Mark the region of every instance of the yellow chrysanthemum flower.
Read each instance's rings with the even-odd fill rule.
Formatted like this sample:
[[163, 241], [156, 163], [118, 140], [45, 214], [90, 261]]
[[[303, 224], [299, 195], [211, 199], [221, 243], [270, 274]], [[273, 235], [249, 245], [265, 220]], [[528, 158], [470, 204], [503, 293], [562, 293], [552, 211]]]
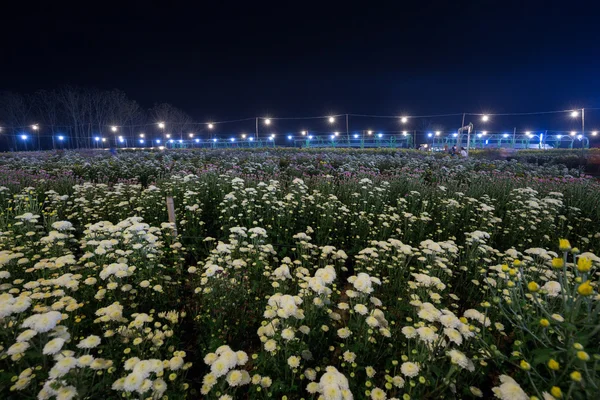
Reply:
[[556, 386], [553, 386], [551, 389], [551, 394], [556, 398], [562, 398], [562, 392], [560, 388]]
[[552, 259], [552, 267], [555, 269], [559, 269], [563, 268], [564, 264], [564, 262], [563, 258], [556, 258], [556, 257]]
[[588, 296], [592, 294], [593, 294], [593, 288], [591, 285], [589, 280], [579, 285], [579, 286], [577, 290], [578, 293], [583, 296]]
[[592, 265], [592, 261], [588, 258], [584, 257], [579, 257], [577, 261], [577, 267], [578, 271], [582, 273], [586, 273], [590, 271]]
[[582, 379], [581, 373], [577, 371], [573, 371], [570, 375], [570, 377], [573, 381], [578, 382], [580, 382]]
[[556, 371], [560, 369], [560, 365], [559, 364], [556, 360], [552, 359], [550, 359], [547, 364], [550, 369]]
[[568, 251], [572, 248], [570, 243], [568, 239], [559, 239], [559, 249], [562, 251]]
[[531, 281], [531, 282], [528, 283], [527, 287], [530, 292], [535, 292], [539, 291], [540, 287], [536, 282]]

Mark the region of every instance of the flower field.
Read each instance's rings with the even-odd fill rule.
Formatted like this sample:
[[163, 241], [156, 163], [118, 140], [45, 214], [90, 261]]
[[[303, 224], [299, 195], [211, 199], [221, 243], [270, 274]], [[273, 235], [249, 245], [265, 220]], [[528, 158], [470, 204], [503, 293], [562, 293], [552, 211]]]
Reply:
[[[273, 149], [266, 150], [123, 152], [115, 156], [102, 152], [0, 154], [0, 398], [9, 399], [361, 399], [501, 398], [506, 399], [595, 399], [600, 389], [600, 183], [559, 165], [538, 166], [521, 162], [431, 157], [425, 154], [388, 151], [312, 151]], [[169, 223], [166, 197], [173, 197], [177, 225]]]

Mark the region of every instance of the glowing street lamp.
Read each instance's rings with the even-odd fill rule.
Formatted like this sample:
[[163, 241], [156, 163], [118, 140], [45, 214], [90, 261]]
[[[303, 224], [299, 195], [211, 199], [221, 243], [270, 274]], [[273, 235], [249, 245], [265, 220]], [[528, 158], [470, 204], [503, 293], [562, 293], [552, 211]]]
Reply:
[[506, 138], [509, 136], [509, 135], [505, 133], [504, 135], [503, 133], [503, 137]]
[[59, 141], [63, 141], [64, 140], [64, 136], [60, 135], [59, 134], [58, 139]]
[[140, 133], [139, 137], [140, 135], [140, 138], [144, 138], [145, 136], [145, 134], [144, 133]]
[[113, 132], [117, 132], [117, 126], [111, 126], [111, 131]]
[[253, 141], [255, 139], [253, 137], [249, 137], [249, 141]]
[[217, 138], [213, 138], [213, 142], [217, 142]]
[[310, 140], [314, 139], [313, 138], [313, 136], [311, 135], [307, 138]]
[[304, 136], [306, 136], [307, 132], [308, 131], [303, 131], [300, 133]]
[[368, 135], [372, 135], [373, 132], [370, 130], [368, 131]]
[[193, 133], [189, 133], [188, 137], [189, 135], [189, 138], [193, 138], [194, 136], [194, 134]]
[[168, 139], [171, 138], [171, 134], [166, 134], [166, 138]]
[[266, 125], [270, 125], [271, 123], [271, 119], [269, 118], [268, 118], [264, 119], [265, 126]]
[[102, 142], [106, 142], [106, 138], [102, 138]]
[[32, 124], [32, 129], [36, 131], [39, 130], [39, 126], [38, 124], [34, 124], [33, 126]]
[[144, 139], [140, 139], [140, 143], [142, 144], [146, 141]]
[[97, 142], [101, 141], [100, 140], [100, 137], [96, 137], [93, 139]]
[[579, 116], [579, 112], [577, 111], [572, 111], [570, 115], [571, 117], [575, 118]]
[[230, 139], [232, 143], [233, 142], [235, 141], [235, 138], [232, 138]]
[[402, 132], [403, 136], [407, 136], [408, 134], [408, 132], [406, 131], [404, 131]]
[[571, 136], [575, 136], [576, 135], [576, 131], [571, 131], [570, 134]]
[[359, 137], [358, 133], [357, 135], [356, 133], [354, 136], [355, 139], [358, 139]]
[[441, 132], [440, 131], [436, 131], [435, 134], [436, 136], [440, 136]]
[[378, 138], [382, 138], [383, 136], [382, 132], [381, 134], [380, 132], [378, 135]]
[[245, 134], [243, 134], [241, 135], [242, 139], [246, 139], [247, 135]]
[[531, 138], [533, 136], [530, 131], [526, 131], [526, 133], [527, 137]]
[[331, 124], [333, 124], [335, 121], [335, 117], [331, 116], [328, 118], [328, 122]]
[[164, 129], [165, 127], [165, 123], [163, 122], [158, 122], [158, 126], [160, 129]]
[[334, 136], [337, 136], [335, 137], [339, 136], [339, 132], [334, 132]]
[[212, 123], [208, 123], [208, 129], [213, 129], [214, 128], [214, 124]]
[[405, 124], [406, 122], [407, 124], [408, 118], [404, 116], [402, 117], [401, 118], [401, 123]]
[[27, 140], [28, 138], [28, 136], [26, 135], [21, 135], [21, 139], [23, 140]]
[[288, 140], [292, 140], [292, 136], [290, 135], [287, 136]]
[[483, 122], [487, 122], [489, 120], [489, 116], [487, 115], [483, 115], [481, 119]]
[[429, 134], [426, 136], [431, 137], [434, 135], [432, 133], [427, 133]]
[[592, 136], [595, 136], [599, 133], [597, 131], [593, 131], [591, 132]]

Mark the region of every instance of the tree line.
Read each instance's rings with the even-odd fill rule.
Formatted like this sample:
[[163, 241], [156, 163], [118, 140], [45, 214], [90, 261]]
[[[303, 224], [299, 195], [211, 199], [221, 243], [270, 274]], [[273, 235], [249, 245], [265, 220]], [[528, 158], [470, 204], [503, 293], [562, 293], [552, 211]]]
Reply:
[[[194, 121], [187, 113], [168, 103], [155, 104], [151, 109], [143, 109], [136, 100], [130, 99], [121, 89], [101, 90], [68, 86], [53, 90], [41, 90], [31, 94], [24, 94], [12, 92], [0, 92], [0, 147], [6, 147], [10, 149], [21, 149], [19, 142], [20, 136], [25, 134], [31, 138], [30, 148], [51, 148], [54, 144], [54, 138], [58, 135], [63, 135], [68, 138], [69, 146], [80, 148], [93, 147], [94, 136], [106, 137], [113, 143], [115, 134], [132, 138], [150, 124], [155, 125], [151, 129], [158, 129], [157, 121], [167, 121], [167, 131], [176, 137], [182, 136], [188, 131], [193, 130]], [[117, 133], [111, 131], [111, 126], [118, 126]], [[35, 124], [39, 129], [32, 129]]]

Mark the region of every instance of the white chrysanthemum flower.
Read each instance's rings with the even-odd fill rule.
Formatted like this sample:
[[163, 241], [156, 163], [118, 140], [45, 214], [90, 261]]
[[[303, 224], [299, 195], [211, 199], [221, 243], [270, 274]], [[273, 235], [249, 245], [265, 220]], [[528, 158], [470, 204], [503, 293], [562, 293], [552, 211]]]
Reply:
[[354, 311], [361, 315], [365, 315], [369, 312], [367, 307], [365, 305], [361, 304], [356, 304], [354, 307]]
[[401, 370], [402, 374], [409, 377], [413, 377], [417, 376], [420, 370], [418, 364], [411, 362], [404, 362], [401, 366]]
[[352, 333], [352, 332], [349, 328], [345, 327], [344, 328], [338, 329], [337, 332], [338, 337], [345, 339], [349, 337]]
[[61, 338], [57, 338], [48, 342], [44, 347], [42, 353], [45, 355], [52, 355], [58, 353], [62, 348], [65, 342], [65, 340]]
[[529, 397], [515, 380], [509, 376], [505, 375], [500, 376], [501, 385], [497, 387], [492, 388], [492, 390], [496, 396], [502, 400], [528, 400]]
[[78, 348], [85, 349], [89, 349], [97, 347], [101, 342], [101, 338], [95, 335], [91, 335], [86, 338], [82, 340], [78, 343], [76, 347]]
[[300, 364], [300, 357], [294, 356], [290, 356], [287, 360], [288, 365], [292, 368], [298, 368]]
[[473, 372], [475, 368], [473, 362], [463, 353], [457, 350], [453, 349], [446, 354], [450, 357], [452, 363], [458, 365], [464, 369], [469, 370], [467, 371]]

